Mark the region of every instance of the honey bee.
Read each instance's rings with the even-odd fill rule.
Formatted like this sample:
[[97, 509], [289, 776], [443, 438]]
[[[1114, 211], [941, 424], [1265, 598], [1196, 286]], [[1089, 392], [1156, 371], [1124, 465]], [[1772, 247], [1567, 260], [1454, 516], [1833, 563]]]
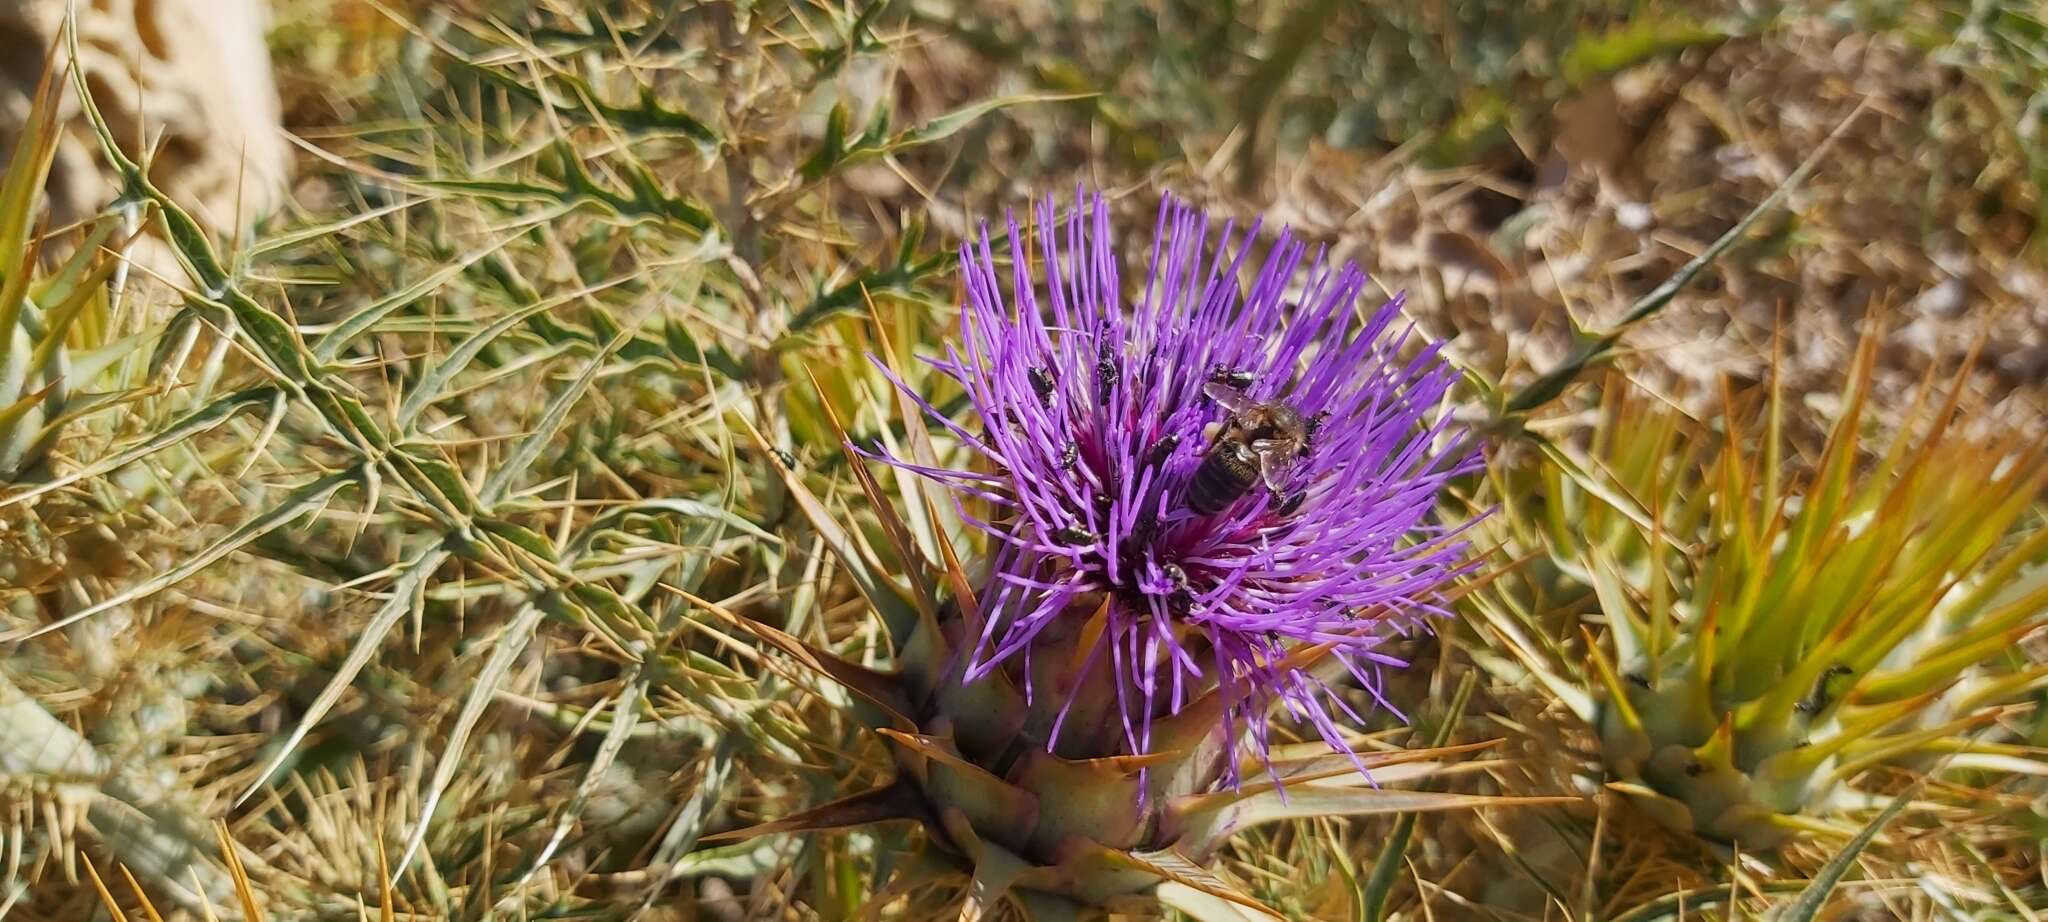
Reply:
[[1203, 391], [1230, 414], [1211, 427], [1209, 446], [1188, 485], [1187, 503], [1199, 515], [1213, 515], [1226, 509], [1261, 482], [1278, 496], [1282, 491], [1285, 476], [1295, 462], [1307, 453], [1310, 440], [1310, 423], [1300, 412], [1282, 401], [1253, 401], [1237, 386], [1241, 375], [1212, 374]]

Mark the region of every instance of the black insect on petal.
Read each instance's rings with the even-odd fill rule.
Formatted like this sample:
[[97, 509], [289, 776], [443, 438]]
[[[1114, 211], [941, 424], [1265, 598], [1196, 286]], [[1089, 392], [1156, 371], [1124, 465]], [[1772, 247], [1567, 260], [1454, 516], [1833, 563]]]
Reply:
[[1215, 363], [1210, 368], [1207, 380], [1211, 383], [1222, 384], [1235, 389], [1242, 390], [1250, 387], [1257, 380], [1253, 373], [1244, 369], [1232, 368], [1222, 363]]
[[1055, 383], [1049, 371], [1043, 367], [1033, 366], [1026, 371], [1031, 386], [1042, 404], [1048, 407], [1052, 406], [1052, 400], [1055, 388]]
[[1058, 530], [1053, 537], [1062, 544], [1073, 546], [1085, 546], [1093, 544], [1098, 540], [1098, 536], [1093, 532], [1076, 526], [1067, 526]]
[[1826, 709], [1833, 700], [1829, 683], [1838, 676], [1850, 674], [1853, 670], [1844, 665], [1838, 663], [1830, 665], [1816, 682], [1808, 696], [1795, 704], [1795, 709], [1807, 715], [1816, 714]]
[[1107, 406], [1110, 402], [1120, 370], [1116, 353], [1110, 341], [1110, 329], [1108, 323], [1104, 322], [1098, 336], [1097, 359], [1094, 369], [1100, 405]]
[[1316, 413], [1306, 421], [1304, 437], [1299, 454], [1305, 457], [1313, 450], [1316, 439], [1324, 423], [1331, 415], [1329, 411], [1325, 410]]
[[1148, 505], [1141, 509], [1130, 529], [1120, 544], [1120, 553], [1133, 558], [1138, 558], [1158, 535], [1161, 529], [1159, 520], [1155, 510]]
[[1284, 518], [1294, 515], [1302, 506], [1306, 497], [1306, 491], [1297, 490], [1283, 496], [1275, 510], [1276, 515]]
[[1148, 451], [1144, 462], [1146, 466], [1159, 466], [1165, 463], [1179, 446], [1181, 438], [1178, 434], [1167, 434], [1154, 442]]
[[1060, 468], [1071, 471], [1077, 466], [1079, 454], [1078, 444], [1068, 443], [1063, 449], [1058, 460]]

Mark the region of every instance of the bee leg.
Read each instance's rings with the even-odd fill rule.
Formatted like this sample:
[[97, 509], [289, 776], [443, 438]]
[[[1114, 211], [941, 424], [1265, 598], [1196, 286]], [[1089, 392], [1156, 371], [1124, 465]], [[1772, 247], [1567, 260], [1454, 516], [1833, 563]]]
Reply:
[[1279, 448], [1270, 443], [1254, 442], [1253, 449], [1257, 458], [1260, 479], [1271, 492], [1279, 496], [1283, 491], [1286, 475], [1293, 465], [1293, 459], [1282, 455]]

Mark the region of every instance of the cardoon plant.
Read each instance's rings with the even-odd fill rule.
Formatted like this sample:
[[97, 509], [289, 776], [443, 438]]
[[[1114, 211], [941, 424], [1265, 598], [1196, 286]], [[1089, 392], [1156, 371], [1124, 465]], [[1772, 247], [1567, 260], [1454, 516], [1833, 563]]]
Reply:
[[1873, 452], [1864, 438], [1878, 336], [1859, 348], [1837, 418], [1810, 473], [1789, 476], [1784, 404], [1775, 384], [1763, 414], [1728, 413], [1718, 432], [1623, 386], [1609, 388], [1580, 463], [1556, 458], [1493, 471], [1504, 512], [1487, 523], [1511, 555], [1538, 561], [1492, 591], [1467, 596], [1489, 648], [1479, 655], [1504, 677], [1526, 676], [1556, 696], [1597, 737], [1598, 765], [1586, 766], [1663, 823], [1714, 842], [1769, 849], [1809, 833], [1846, 837], [1883, 798], [1884, 768], [1916, 773], [1938, 768], [2044, 773], [2039, 753], [2017, 744], [1997, 724], [2007, 709], [2048, 687], [2048, 668], [2016, 654], [2016, 643], [2048, 622], [2048, 535], [2031, 511], [2048, 481], [2048, 457], [2039, 432], [1973, 433], [1954, 396], [1937, 402], [1930, 387], [1905, 408], [1893, 443]]
[[[1106, 203], [1094, 196], [1063, 215], [1042, 204], [1035, 233], [1011, 221], [1000, 245], [985, 233], [960, 247], [965, 292], [957, 341], [929, 365], [963, 394], [968, 418], [956, 421], [886, 366], [909, 412], [907, 449], [854, 450], [916, 482], [938, 483], [968, 535], [979, 534], [980, 572], [970, 576], [949, 543], [938, 547], [943, 564], [909, 574], [918, 603], [891, 675], [865, 671], [763, 626], [753, 628], [880, 707], [873, 723], [893, 751], [895, 780], [883, 788], [751, 830], [825, 828], [900, 816], [924, 820], [936, 845], [972, 868], [978, 905], [1009, 891], [1027, 906], [1115, 906], [1166, 881], [1181, 903], [1246, 899], [1202, 868], [1225, 838], [1250, 824], [1282, 818], [1457, 807], [1486, 799], [1377, 789], [1436, 769], [1430, 753], [1361, 751], [1359, 700], [1345, 694], [1347, 679], [1376, 697], [1380, 670], [1399, 666], [1382, 645], [1435, 615], [1444, 585], [1472, 565], [1463, 540], [1430, 518], [1439, 490], [1480, 463], [1472, 443], [1438, 410], [1454, 378], [1433, 347], [1398, 331], [1399, 299], [1367, 312], [1357, 307], [1367, 279], [1354, 264], [1332, 265], [1286, 232], [1255, 262], [1256, 229], [1214, 228], [1202, 214], [1170, 199], [1160, 205], [1145, 284], [1125, 291]], [[905, 526], [866, 468], [857, 472], [904, 560], [919, 558]], [[1312, 743], [1282, 743], [1272, 717], [1303, 727]], [[917, 409], [944, 429], [928, 433]]]

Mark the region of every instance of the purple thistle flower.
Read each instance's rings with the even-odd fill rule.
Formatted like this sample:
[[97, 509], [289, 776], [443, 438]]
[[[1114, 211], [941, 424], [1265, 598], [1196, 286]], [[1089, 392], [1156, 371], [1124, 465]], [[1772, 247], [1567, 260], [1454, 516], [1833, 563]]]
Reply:
[[[990, 583], [980, 588], [981, 634], [968, 653], [969, 682], [1030, 653], [1043, 632], [1093, 599], [1105, 599], [1106, 622], [1083, 670], [1111, 668], [1124, 742], [1130, 752], [1149, 752], [1152, 722], [1214, 686], [1223, 696], [1228, 779], [1239, 784], [1233, 752], [1241, 738], [1268, 758], [1267, 714], [1281, 706], [1340, 752], [1351, 753], [1337, 717], [1357, 723], [1361, 717], [1292, 651], [1317, 644], [1378, 699], [1378, 669], [1401, 664], [1379, 650], [1384, 638], [1440, 613], [1436, 591], [1472, 563], [1457, 532], [1435, 523], [1430, 512], [1442, 486], [1481, 464], [1472, 439], [1449, 428], [1442, 401], [1456, 377], [1432, 343], [1403, 359], [1413, 328], [1396, 331], [1399, 297], [1366, 315], [1355, 308], [1367, 279], [1355, 264], [1329, 265], [1320, 247], [1302, 275], [1309, 247], [1283, 230], [1244, 294], [1238, 287], [1260, 228], [1212, 230], [1205, 215], [1168, 197], [1160, 203], [1147, 279], [1134, 304], [1124, 300], [1106, 203], [1095, 194], [1061, 217], [1050, 198], [1038, 207], [1039, 278], [1034, 278], [1025, 232], [1008, 220], [1008, 296], [986, 230], [960, 247], [965, 289], [958, 344], [930, 364], [962, 386], [984, 429], [973, 433], [910, 395], [987, 461], [975, 470], [936, 469], [876, 456], [952, 488], [964, 518], [990, 536]], [[986, 521], [968, 515], [965, 499], [980, 499], [996, 510]], [[1046, 747], [1056, 744], [1073, 698], [1061, 704]]]

